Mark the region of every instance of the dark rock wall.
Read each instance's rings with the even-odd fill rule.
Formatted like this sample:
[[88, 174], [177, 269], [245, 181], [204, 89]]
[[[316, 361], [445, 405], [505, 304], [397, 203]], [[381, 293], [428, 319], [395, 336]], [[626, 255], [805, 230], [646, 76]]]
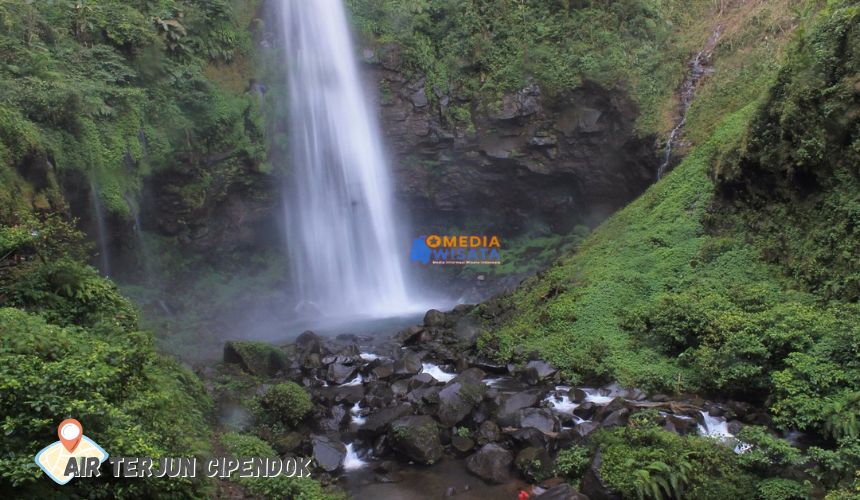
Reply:
[[[528, 86], [489, 105], [479, 105], [459, 95], [428, 92], [423, 77], [410, 77], [402, 70], [397, 48], [391, 47], [363, 50], [369, 89], [377, 88], [383, 133], [391, 154], [398, 199], [411, 211], [414, 225], [421, 229], [465, 228], [515, 234], [536, 221], [560, 232], [580, 223], [595, 224], [637, 196], [654, 180], [657, 164], [653, 138], [637, 138], [633, 128], [638, 109], [625, 95], [588, 82], [574, 91], [561, 96], [546, 96], [536, 84]], [[460, 121], [449, 119], [451, 107], [469, 110], [471, 120]]]

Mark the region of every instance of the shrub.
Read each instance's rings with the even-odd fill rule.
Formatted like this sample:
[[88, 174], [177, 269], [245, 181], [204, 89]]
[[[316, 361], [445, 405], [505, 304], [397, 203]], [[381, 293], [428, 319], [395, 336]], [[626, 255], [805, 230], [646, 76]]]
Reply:
[[810, 484], [782, 478], [769, 478], [760, 482], [758, 486], [758, 498], [762, 500], [803, 500], [809, 498], [810, 494]]
[[291, 427], [299, 423], [311, 410], [313, 406], [310, 396], [305, 389], [293, 382], [285, 382], [271, 386], [258, 400], [257, 414], [262, 421], [273, 424], [278, 423]]
[[661, 429], [654, 425], [644, 425], [641, 421], [639, 426], [600, 430], [593, 438], [602, 455], [601, 476], [610, 486], [629, 498], [710, 498], [714, 499], [731, 498], [749, 498], [753, 496], [756, 482], [755, 478], [741, 469], [732, 450], [709, 439], [693, 436], [683, 437]]
[[569, 479], [577, 479], [581, 477], [590, 463], [591, 459], [590, 452], [586, 447], [574, 445], [574, 446], [559, 451], [556, 460], [556, 473]]

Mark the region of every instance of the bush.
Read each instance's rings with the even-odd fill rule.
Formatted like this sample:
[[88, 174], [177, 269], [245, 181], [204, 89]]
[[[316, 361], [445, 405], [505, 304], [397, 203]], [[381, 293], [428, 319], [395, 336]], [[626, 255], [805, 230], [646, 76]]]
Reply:
[[[62, 418], [73, 417], [82, 422], [85, 432], [113, 456], [145, 456], [152, 457], [210, 455], [207, 417], [211, 410], [211, 403], [199, 381], [193, 374], [156, 354], [149, 335], [104, 322], [92, 328], [52, 325], [39, 316], [12, 308], [0, 308], [0, 412], [4, 417], [0, 445], [6, 452], [0, 460], [0, 490], [15, 486], [18, 497], [36, 497], [50, 484], [33, 462], [33, 457], [40, 448], [56, 440], [56, 426]], [[110, 479], [73, 481], [63, 490], [73, 496], [134, 498], [167, 496], [190, 497], [203, 495], [208, 486], [208, 479], [200, 477], [164, 481], [156, 478], [121, 480]]]
[[807, 484], [788, 479], [778, 478], [770, 478], [760, 482], [758, 486], [758, 494], [757, 498], [761, 500], [804, 500], [810, 497], [810, 487], [808, 483]]
[[556, 460], [556, 473], [571, 480], [580, 478], [591, 462], [590, 452], [586, 447], [574, 445], [574, 446], [559, 451]]
[[641, 419], [637, 427], [626, 427], [600, 431], [593, 437], [602, 455], [601, 478], [627, 498], [701, 498], [705, 499], [750, 498], [754, 495], [756, 479], [741, 469], [732, 450], [709, 439], [694, 436], [684, 437], [661, 429], [654, 425], [644, 425], [645, 419]]
[[311, 410], [313, 406], [310, 396], [304, 388], [292, 382], [285, 382], [271, 386], [258, 400], [258, 407], [257, 411], [258, 417], [264, 422], [274, 424], [279, 423], [291, 427], [297, 425]]

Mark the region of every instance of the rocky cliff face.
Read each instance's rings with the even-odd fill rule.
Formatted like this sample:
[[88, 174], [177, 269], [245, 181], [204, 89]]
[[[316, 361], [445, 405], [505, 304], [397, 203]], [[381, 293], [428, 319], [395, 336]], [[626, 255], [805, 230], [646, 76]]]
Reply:
[[458, 227], [497, 231], [510, 235], [538, 222], [562, 231], [578, 223], [595, 223], [637, 196], [654, 180], [657, 164], [652, 138], [638, 138], [632, 129], [638, 109], [625, 95], [587, 82], [572, 92], [559, 96], [546, 96], [535, 83], [490, 105], [477, 104], [453, 92], [446, 94], [432, 90], [421, 76], [411, 77], [403, 70], [398, 48], [391, 46], [363, 50], [369, 88], [378, 88], [382, 127], [392, 152], [398, 198], [411, 210], [414, 224], [423, 229]]

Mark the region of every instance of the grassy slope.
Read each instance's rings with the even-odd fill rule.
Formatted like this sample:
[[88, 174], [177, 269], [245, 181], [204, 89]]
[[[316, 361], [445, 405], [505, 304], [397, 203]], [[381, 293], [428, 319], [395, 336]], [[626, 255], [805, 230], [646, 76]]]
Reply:
[[747, 110], [730, 119], [723, 132], [710, 143], [700, 148], [670, 175], [605, 223], [588, 238], [576, 252], [526, 284], [506, 300], [514, 309], [507, 321], [486, 340], [504, 359], [512, 356], [517, 345], [547, 354], [549, 360], [564, 368], [572, 379], [587, 378], [616, 377], [624, 383], [651, 383], [658, 386], [670, 386], [680, 373], [674, 361], [665, 358], [648, 348], [637, 349], [629, 335], [621, 328], [619, 314], [624, 310], [644, 303], [661, 292], [689, 285], [690, 281], [701, 277], [702, 269], [695, 270], [691, 265], [700, 255], [708, 239], [704, 227], [704, 218], [711, 201], [712, 186], [707, 174], [708, 164], [721, 141], [737, 139], [749, 114]]
[[[802, 290], [803, 284], [787, 277], [782, 263], [768, 263], [763, 257], [765, 246], [756, 236], [755, 205], [734, 210], [714, 201], [714, 185], [709, 175], [716, 164], [738, 163], [738, 152], [757, 137], [745, 135], [750, 122], [761, 118], [774, 103], [754, 100], [725, 119], [707, 141], [695, 149], [674, 172], [596, 230], [577, 251], [500, 302], [509, 310], [484, 338], [486, 348], [504, 359], [522, 359], [534, 349], [564, 369], [572, 380], [618, 380], [662, 390], [715, 390], [727, 395], [765, 396], [773, 389], [770, 377], [792, 363], [786, 354], [820, 344], [827, 331], [850, 332], [857, 308]], [[796, 233], [781, 219], [767, 226], [773, 233], [768, 240], [803, 237]], [[851, 212], [837, 211], [818, 215], [819, 228], [851, 218]], [[748, 86], [749, 80], [736, 73], [724, 85]], [[818, 42], [816, 56], [827, 62], [829, 45]], [[838, 373], [836, 385], [852, 380], [853, 375]], [[834, 249], [833, 244], [820, 239], [806, 243]], [[803, 66], [786, 70], [805, 75]], [[795, 417], [792, 424], [812, 425]], [[783, 91], [769, 98], [778, 102]], [[829, 20], [830, 10], [820, 19]], [[762, 95], [746, 90], [745, 95]], [[775, 72], [765, 81], [773, 82]]]

